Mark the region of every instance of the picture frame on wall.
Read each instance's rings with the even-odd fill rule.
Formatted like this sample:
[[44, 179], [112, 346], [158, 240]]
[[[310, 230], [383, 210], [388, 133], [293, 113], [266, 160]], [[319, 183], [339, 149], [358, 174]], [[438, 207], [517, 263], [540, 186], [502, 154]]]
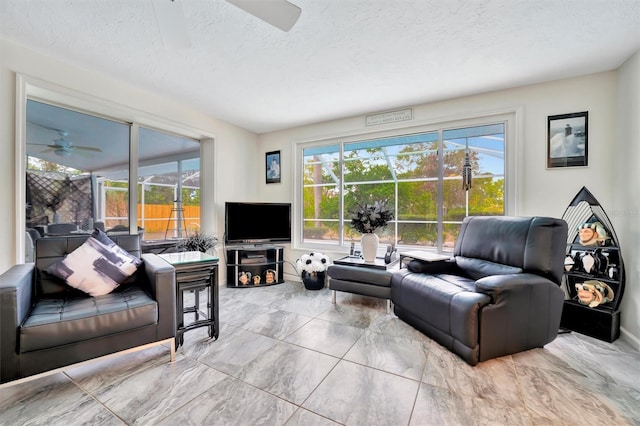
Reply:
[[272, 152], [267, 152], [265, 156], [266, 160], [266, 184], [275, 183], [281, 183], [281, 158], [280, 151], [270, 151]]
[[548, 116], [547, 129], [547, 168], [574, 167], [584, 167], [588, 166], [588, 111], [574, 113]]

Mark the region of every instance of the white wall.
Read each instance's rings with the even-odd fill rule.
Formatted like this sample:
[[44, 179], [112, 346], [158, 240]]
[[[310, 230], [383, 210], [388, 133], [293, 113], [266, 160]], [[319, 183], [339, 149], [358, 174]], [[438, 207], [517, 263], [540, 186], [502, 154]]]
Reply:
[[611, 149], [614, 153], [613, 194], [613, 207], [609, 214], [620, 240], [626, 274], [626, 288], [621, 307], [622, 332], [628, 337], [635, 336], [635, 346], [640, 349], [640, 192], [640, 53], [639, 51], [619, 69], [618, 84], [616, 89], [617, 99], [615, 114], [615, 122], [617, 130], [611, 143]]
[[258, 173], [253, 166], [264, 159], [256, 151], [257, 136], [253, 133], [206, 115], [185, 104], [181, 104], [159, 94], [144, 91], [100, 73], [87, 70], [66, 62], [62, 62], [5, 40], [0, 39], [0, 131], [0, 181], [3, 189], [0, 193], [0, 223], [4, 224], [3, 236], [0, 240], [0, 272], [4, 271], [15, 263], [16, 240], [14, 229], [17, 211], [24, 212], [15, 207], [16, 194], [15, 157], [16, 134], [15, 129], [15, 113], [16, 73], [27, 75], [96, 98], [109, 104], [123, 107], [137, 116], [130, 119], [144, 118], [175, 125], [188, 129], [198, 138], [214, 138], [202, 145], [202, 229], [206, 232], [216, 232], [222, 237], [224, 215], [223, 208], [224, 200], [257, 199], [257, 189], [254, 184]]
[[[633, 275], [636, 279], [628, 284], [624, 307], [633, 313], [623, 312], [623, 332], [639, 336], [638, 311], [640, 288], [637, 284], [638, 266], [629, 256], [638, 252], [638, 234], [637, 229], [638, 201], [637, 196], [638, 180], [638, 118], [637, 96], [629, 95], [624, 102], [629, 116], [617, 116], [618, 93], [628, 90], [629, 85], [637, 95], [638, 79], [637, 59], [623, 71], [628, 76], [619, 82], [617, 71], [602, 73], [439, 102], [414, 106], [414, 120], [403, 123], [410, 127], [419, 122], [432, 122], [509, 110], [518, 111], [518, 129], [516, 133], [519, 168], [516, 174], [518, 193], [518, 204], [514, 214], [525, 216], [541, 215], [561, 217], [568, 204], [584, 185], [590, 190], [607, 211], [624, 210], [635, 212], [635, 216], [613, 222], [616, 228], [620, 222], [621, 230], [616, 232], [626, 250], [627, 268], [635, 269]], [[289, 201], [293, 199], [294, 177], [291, 170], [283, 168], [292, 163], [293, 142], [327, 138], [339, 135], [370, 131], [365, 125], [364, 115], [260, 135], [259, 146], [262, 153], [277, 149], [282, 150], [283, 164], [282, 184], [266, 185], [258, 179], [264, 201]], [[589, 111], [589, 140], [588, 167], [546, 169], [547, 115]], [[624, 186], [617, 177], [622, 175], [620, 157], [630, 167], [635, 167], [630, 183], [620, 197], [630, 201], [620, 201], [620, 208], [614, 203], [617, 186]], [[622, 126], [625, 130], [625, 139], [615, 143], [616, 130]], [[284, 254], [288, 260], [294, 260], [303, 252], [290, 250]], [[622, 231], [634, 224], [636, 234]], [[635, 109], [626, 105], [635, 102]], [[633, 190], [636, 198], [630, 196]]]

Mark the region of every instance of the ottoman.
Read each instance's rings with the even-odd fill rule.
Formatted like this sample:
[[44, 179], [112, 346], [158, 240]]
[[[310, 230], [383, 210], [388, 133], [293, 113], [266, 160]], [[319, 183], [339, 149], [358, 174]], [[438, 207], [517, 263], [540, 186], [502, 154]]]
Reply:
[[390, 286], [392, 273], [388, 270], [384, 269], [377, 269], [355, 266], [337, 265], [330, 265], [327, 271], [329, 287], [332, 292], [332, 303], [336, 304], [336, 291], [342, 291], [356, 294], [381, 298], [387, 300], [387, 311], [390, 312], [391, 296], [391, 290]]

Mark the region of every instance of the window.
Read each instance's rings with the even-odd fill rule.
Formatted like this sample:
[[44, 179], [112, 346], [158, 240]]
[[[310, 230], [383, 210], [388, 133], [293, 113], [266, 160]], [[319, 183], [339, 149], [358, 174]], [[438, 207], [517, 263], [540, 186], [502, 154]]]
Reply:
[[81, 112], [46, 103], [28, 99], [26, 105], [26, 131], [27, 179], [26, 198], [27, 204], [26, 227], [46, 226], [52, 223], [63, 223], [90, 226], [95, 222], [101, 222], [107, 230], [118, 225], [127, 227], [129, 223], [129, 153], [131, 124]]
[[[114, 232], [136, 232], [128, 228], [142, 225], [141, 209], [143, 185], [139, 180], [148, 178], [154, 173], [166, 173], [157, 170], [149, 173], [152, 165], [169, 164], [178, 172], [185, 171], [183, 179], [175, 179], [176, 187], [181, 181], [184, 206], [184, 222], [189, 229], [197, 228], [200, 218], [199, 160], [200, 140], [214, 141], [201, 131], [168, 119], [121, 104], [98, 98], [18, 73], [16, 77], [16, 159], [15, 224], [14, 229], [16, 263], [22, 263], [29, 252], [29, 236], [32, 231], [47, 232], [48, 224], [57, 220], [88, 229], [92, 218], [94, 226], [123, 229]], [[34, 200], [28, 180], [31, 173], [62, 178], [52, 186], [65, 196], [66, 204], [53, 198], [44, 201], [52, 206], [60, 204], [57, 218], [51, 208], [37, 209], [30, 203]], [[119, 202], [118, 210], [107, 206], [107, 193]], [[142, 232], [143, 239], [156, 238], [161, 234]], [[163, 229], [176, 227], [165, 217]], [[167, 207], [171, 214], [177, 198], [173, 198]], [[69, 149], [68, 144], [96, 149]], [[145, 142], [145, 133], [148, 129], [152, 138]], [[145, 218], [145, 226], [151, 223], [148, 214]], [[24, 228], [37, 228], [26, 233]], [[63, 139], [56, 144], [56, 139]], [[126, 209], [119, 209], [126, 204]]]
[[[402, 134], [362, 140], [328, 141], [323, 144], [300, 144], [302, 184], [301, 191], [302, 242], [344, 246], [361, 238], [350, 227], [350, 212], [357, 204], [370, 203], [385, 199], [394, 211], [394, 220], [380, 236], [382, 244], [394, 243], [403, 246], [426, 246], [438, 251], [452, 251], [462, 220], [466, 215], [505, 215], [505, 121], [478, 125], [444, 128], [409, 134]], [[463, 187], [463, 170], [467, 159], [472, 173], [471, 187], [467, 192]]]
[[[130, 145], [136, 142], [138, 155], [136, 164], [138, 183], [136, 216], [140, 232], [145, 240], [179, 238], [200, 230], [200, 145], [198, 141], [173, 134], [80, 112], [70, 109], [28, 99], [26, 111], [27, 161], [26, 182], [26, 227], [46, 228], [52, 223], [67, 223], [89, 231], [98, 222], [107, 231], [128, 232], [133, 213], [130, 209]], [[134, 125], [138, 132], [131, 132]]]
[[[138, 199], [138, 225], [145, 230], [145, 239], [154, 240], [181, 238], [200, 231], [200, 144], [195, 140], [140, 126], [139, 136]], [[163, 156], [159, 158], [158, 152], [163, 152]]]

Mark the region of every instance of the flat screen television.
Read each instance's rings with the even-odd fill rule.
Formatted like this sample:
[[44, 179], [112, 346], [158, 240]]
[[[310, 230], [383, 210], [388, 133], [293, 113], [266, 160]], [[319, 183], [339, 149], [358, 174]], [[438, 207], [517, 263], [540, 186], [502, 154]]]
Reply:
[[259, 244], [285, 242], [291, 242], [291, 203], [266, 203], [244, 202], [225, 202], [225, 243], [230, 244]]

